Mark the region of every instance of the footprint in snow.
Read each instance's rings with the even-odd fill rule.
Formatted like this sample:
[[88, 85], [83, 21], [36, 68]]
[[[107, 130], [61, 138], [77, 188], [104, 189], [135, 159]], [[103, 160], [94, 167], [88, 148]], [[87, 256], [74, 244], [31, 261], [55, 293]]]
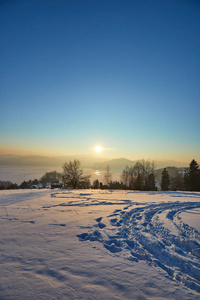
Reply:
[[35, 224], [35, 221], [22, 221], [20, 222], [28, 223]]
[[102, 219], [102, 217], [100, 217], [95, 220], [98, 222], [100, 222]]
[[119, 241], [116, 239], [111, 239], [109, 240], [104, 242], [104, 247], [108, 250], [113, 253], [121, 252], [122, 250], [120, 241]]
[[80, 241], [88, 241], [86, 240], [93, 241], [102, 241], [102, 237], [101, 233], [97, 230], [93, 231], [95, 232], [89, 233], [83, 233], [76, 236], [78, 237]]
[[96, 224], [95, 227], [100, 227], [98, 228], [102, 229], [107, 226], [105, 224], [101, 222], [102, 218], [103, 217], [100, 217], [96, 219], [96, 222], [98, 222], [97, 226]]
[[65, 227], [67, 225], [65, 224], [57, 224], [56, 224], [53, 223], [48, 225], [52, 225], [61, 226]]
[[105, 223], [99, 222], [97, 226], [101, 229], [102, 229], [107, 226], [104, 224]]

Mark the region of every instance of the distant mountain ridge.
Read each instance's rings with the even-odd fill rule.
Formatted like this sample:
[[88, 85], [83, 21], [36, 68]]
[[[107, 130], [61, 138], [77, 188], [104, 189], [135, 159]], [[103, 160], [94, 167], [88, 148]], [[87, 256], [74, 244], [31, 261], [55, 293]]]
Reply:
[[45, 166], [52, 165], [57, 165], [58, 161], [56, 158], [57, 157], [50, 157], [35, 155], [20, 156], [18, 155], [4, 155], [0, 156], [0, 165], [41, 165]]
[[94, 164], [94, 168], [97, 169], [101, 170], [105, 170], [108, 165], [109, 165], [110, 169], [114, 169], [118, 170], [123, 169], [127, 166], [129, 167], [134, 165], [136, 161], [134, 161], [124, 158], [116, 158], [118, 159], [113, 159], [101, 162], [98, 162]]
[[[108, 164], [111, 170], [123, 170], [127, 166], [134, 166], [137, 160], [132, 160], [125, 158], [120, 158], [112, 159], [108, 160], [104, 158], [97, 158], [96, 156], [88, 155], [61, 156], [53, 157], [37, 155], [29, 155], [25, 156], [13, 155], [0, 155], [0, 165], [18, 165], [27, 166], [25, 165], [34, 166], [53, 166], [58, 167], [62, 166], [64, 162], [69, 161], [75, 159], [79, 159], [81, 163], [83, 168], [88, 168], [101, 170], [105, 170]], [[170, 166], [181, 167], [188, 167], [188, 163], [181, 162], [177, 162], [172, 160], [154, 160], [156, 169], [162, 168]]]
[[[86, 155], [77, 155], [71, 156], [73, 155], [63, 156], [53, 156], [31, 155], [22, 156], [16, 155], [0, 155], [0, 165], [8, 165], [37, 166], [52, 166], [59, 167], [61, 166], [66, 162], [71, 160], [78, 159], [81, 161], [82, 167], [87, 168], [93, 168], [94, 163], [97, 161], [97, 158], [92, 156]], [[100, 161], [102, 160], [98, 158], [99, 162]]]
[[[102, 170], [105, 169], [109, 164], [110, 169], [117, 169], [115, 170], [123, 169], [127, 166], [130, 167], [135, 165], [135, 163], [139, 160], [131, 160], [124, 158], [117, 158], [119, 159], [114, 159], [97, 163], [96, 162], [94, 166], [98, 169]], [[151, 160], [149, 161], [154, 161], [155, 165], [155, 169], [158, 169], [168, 167], [173, 167], [184, 168], [188, 167], [189, 163], [182, 162], [178, 162], [173, 160]]]

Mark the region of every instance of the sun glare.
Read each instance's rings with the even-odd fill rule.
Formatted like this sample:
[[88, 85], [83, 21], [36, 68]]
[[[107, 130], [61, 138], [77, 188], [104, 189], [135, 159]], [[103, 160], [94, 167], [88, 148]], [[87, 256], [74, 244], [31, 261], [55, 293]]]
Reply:
[[96, 146], [95, 149], [96, 152], [101, 152], [102, 151], [102, 147], [100, 146]]

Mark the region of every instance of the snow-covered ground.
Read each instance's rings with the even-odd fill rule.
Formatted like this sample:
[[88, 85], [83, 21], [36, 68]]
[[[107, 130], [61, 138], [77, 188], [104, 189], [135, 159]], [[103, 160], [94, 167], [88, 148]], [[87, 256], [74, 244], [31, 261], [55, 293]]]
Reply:
[[19, 190], [15, 191], [0, 191], [0, 299], [130, 299], [200, 299], [200, 193], [178, 192], [149, 192], [94, 190]]

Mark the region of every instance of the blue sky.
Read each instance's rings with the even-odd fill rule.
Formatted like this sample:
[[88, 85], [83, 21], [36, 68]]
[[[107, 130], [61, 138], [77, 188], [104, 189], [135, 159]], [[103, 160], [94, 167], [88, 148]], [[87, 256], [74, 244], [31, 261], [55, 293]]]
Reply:
[[193, 0], [114, 0], [73, 0], [65, 1], [23, 0], [19, 1], [3, 0], [0, 4], [0, 80], [1, 84], [0, 95], [0, 107], [1, 111], [0, 126], [1, 153], [23, 153], [56, 154], [83, 154], [92, 153], [95, 145], [101, 145], [104, 150], [101, 154], [108, 157], [149, 158], [164, 158], [189, 161], [193, 158], [200, 160], [200, 47], [200, 2]]

